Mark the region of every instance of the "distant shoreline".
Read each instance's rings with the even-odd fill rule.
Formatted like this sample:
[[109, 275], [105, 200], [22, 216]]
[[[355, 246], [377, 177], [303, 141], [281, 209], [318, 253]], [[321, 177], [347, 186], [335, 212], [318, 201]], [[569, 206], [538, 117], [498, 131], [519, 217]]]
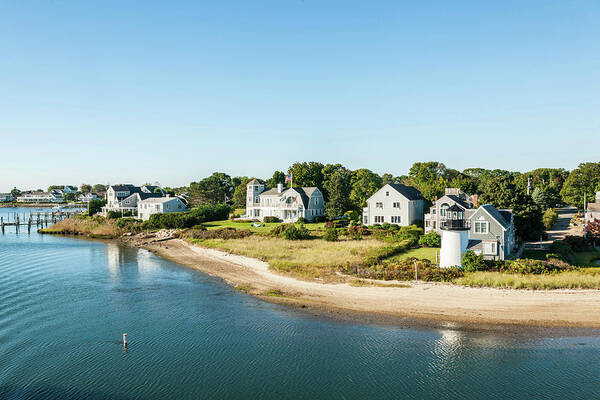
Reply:
[[[267, 301], [288, 305], [308, 311], [357, 321], [396, 324], [419, 320], [418, 324], [441, 327], [446, 326], [480, 329], [505, 330], [516, 327], [563, 328], [583, 328], [600, 329], [600, 291], [585, 289], [563, 290], [529, 290], [467, 287], [448, 284], [414, 282], [389, 282], [390, 288], [378, 286], [356, 287], [345, 284], [335, 284], [300, 280], [272, 272], [263, 261], [190, 244], [180, 239], [168, 239], [152, 243], [124, 243], [146, 249], [166, 258], [220, 278], [240, 290]], [[392, 287], [399, 283], [408, 287]]]

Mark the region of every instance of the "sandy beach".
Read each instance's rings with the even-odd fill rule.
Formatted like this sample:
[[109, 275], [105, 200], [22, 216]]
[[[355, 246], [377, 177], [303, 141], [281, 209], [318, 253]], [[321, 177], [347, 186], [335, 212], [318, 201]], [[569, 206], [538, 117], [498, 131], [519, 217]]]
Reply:
[[[300, 280], [272, 272], [266, 263], [259, 260], [192, 245], [180, 239], [172, 239], [164, 241], [144, 244], [143, 247], [164, 257], [217, 277], [253, 295], [275, 302], [340, 316], [352, 315], [356, 318], [371, 321], [389, 321], [407, 319], [420, 320], [434, 324], [478, 327], [487, 325], [594, 328], [600, 328], [600, 290], [562, 290], [540, 291], [488, 288], [473, 288], [446, 284], [415, 282], [387, 282], [392, 285], [402, 283], [409, 287], [352, 286], [348, 284], [334, 284]], [[278, 295], [269, 295], [269, 291]]]

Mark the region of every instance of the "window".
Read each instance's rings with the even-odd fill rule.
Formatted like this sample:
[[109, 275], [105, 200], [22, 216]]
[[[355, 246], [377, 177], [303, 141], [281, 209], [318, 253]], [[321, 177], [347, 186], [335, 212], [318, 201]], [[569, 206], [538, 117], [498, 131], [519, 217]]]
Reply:
[[376, 202], [375, 206], [376, 208], [380, 208], [383, 209], [383, 203], [381, 202]]
[[389, 191], [386, 191], [386, 196], [389, 196]]
[[488, 233], [488, 223], [484, 221], [480, 222], [475, 222], [475, 233], [486, 234]]
[[384, 221], [384, 217], [382, 216], [376, 216], [374, 217], [375, 223], [383, 223]]
[[445, 217], [446, 215], [446, 211], [449, 207], [449, 205], [445, 203], [440, 206], [440, 216]]
[[393, 208], [400, 208], [400, 202], [394, 202], [393, 204]]
[[396, 224], [400, 224], [401, 222], [401, 217], [399, 216], [392, 216], [391, 218], [391, 222]]
[[489, 255], [497, 255], [497, 242], [485, 242], [484, 245], [484, 254]]
[[432, 215], [436, 215], [436, 209], [434, 208], [433, 207], [431, 211]]
[[364, 221], [363, 222], [365, 225], [368, 224], [368, 217], [366, 216], [364, 216]]

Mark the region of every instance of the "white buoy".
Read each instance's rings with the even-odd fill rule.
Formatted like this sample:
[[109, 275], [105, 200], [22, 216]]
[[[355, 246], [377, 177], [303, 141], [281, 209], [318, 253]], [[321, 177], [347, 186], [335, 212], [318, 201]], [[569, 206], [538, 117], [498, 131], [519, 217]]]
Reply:
[[127, 333], [124, 333], [123, 336], [123, 344], [126, 348], [127, 346]]

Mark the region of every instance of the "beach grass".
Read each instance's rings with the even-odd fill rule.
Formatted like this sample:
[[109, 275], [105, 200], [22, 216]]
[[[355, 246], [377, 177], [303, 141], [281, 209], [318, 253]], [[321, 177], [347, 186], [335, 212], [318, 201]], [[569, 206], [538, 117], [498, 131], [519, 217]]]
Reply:
[[53, 234], [82, 235], [93, 238], [114, 238], [118, 237], [122, 234], [121, 230], [110, 221], [100, 221], [90, 218], [71, 218], [62, 220], [49, 227], [38, 230], [41, 233]]
[[463, 277], [456, 279], [453, 283], [466, 286], [485, 287], [507, 288], [540, 290], [551, 289], [600, 289], [600, 268], [586, 268], [576, 271], [571, 271], [553, 274], [541, 275], [525, 275], [483, 271], [466, 273]]
[[374, 250], [385, 246], [385, 243], [372, 239], [356, 241], [343, 239], [336, 242], [330, 242], [320, 239], [294, 241], [276, 237], [267, 238], [255, 235], [246, 238], [225, 240], [221, 239], [190, 240], [192, 243], [262, 260], [268, 263], [272, 269], [278, 272], [292, 275], [303, 278], [320, 279], [325, 279], [329, 281], [341, 281], [336, 269], [349, 263], [358, 263], [363, 261], [367, 255]]

